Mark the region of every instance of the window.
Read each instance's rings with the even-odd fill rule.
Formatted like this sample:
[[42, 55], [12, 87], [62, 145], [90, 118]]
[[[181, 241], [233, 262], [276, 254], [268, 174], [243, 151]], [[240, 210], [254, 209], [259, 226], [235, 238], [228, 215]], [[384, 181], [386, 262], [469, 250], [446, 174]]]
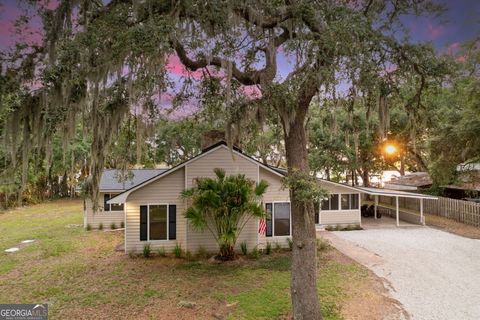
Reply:
[[359, 194], [342, 194], [341, 199], [341, 204], [342, 210], [355, 210], [359, 208]]
[[290, 203], [286, 202], [282, 203], [274, 203], [274, 236], [290, 236]]
[[350, 194], [342, 194], [341, 197], [341, 206], [342, 210], [349, 210], [350, 208]]
[[167, 210], [168, 205], [149, 205], [149, 240], [167, 240]]
[[104, 194], [104, 211], [123, 211], [124, 209], [124, 204], [108, 204], [107, 201], [108, 201], [117, 195], [118, 194]]
[[277, 203], [266, 203], [267, 218], [266, 219], [266, 237], [277, 236], [290, 236], [290, 219], [291, 221], [290, 212], [290, 202], [279, 202]]
[[351, 194], [351, 209], [358, 209], [359, 207], [359, 194]]
[[140, 241], [161, 240], [176, 240], [176, 204], [153, 204], [151, 205], [140, 205]]
[[321, 208], [322, 211], [333, 210], [338, 210], [339, 208], [339, 195], [337, 194], [330, 194], [327, 199], [323, 200], [322, 199]]

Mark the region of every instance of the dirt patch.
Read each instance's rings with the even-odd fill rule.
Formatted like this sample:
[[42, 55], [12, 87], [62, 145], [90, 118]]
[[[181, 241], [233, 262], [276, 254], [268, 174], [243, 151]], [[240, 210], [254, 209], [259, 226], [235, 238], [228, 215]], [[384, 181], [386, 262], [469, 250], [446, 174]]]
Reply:
[[480, 228], [464, 224], [453, 220], [438, 216], [427, 214], [425, 215], [426, 225], [437, 228], [441, 230], [465, 237], [473, 239], [480, 239]]
[[349, 279], [343, 282], [343, 288], [346, 295], [341, 305], [341, 314], [346, 319], [392, 320], [401, 319], [410, 319], [409, 315], [404, 309], [401, 303], [390, 296], [388, 289], [391, 286], [387, 280], [377, 276], [371, 271], [365, 267], [361, 266], [354, 260], [337, 250], [330, 250], [324, 254], [324, 261], [333, 261], [348, 266], [354, 266], [360, 268], [355, 277]]

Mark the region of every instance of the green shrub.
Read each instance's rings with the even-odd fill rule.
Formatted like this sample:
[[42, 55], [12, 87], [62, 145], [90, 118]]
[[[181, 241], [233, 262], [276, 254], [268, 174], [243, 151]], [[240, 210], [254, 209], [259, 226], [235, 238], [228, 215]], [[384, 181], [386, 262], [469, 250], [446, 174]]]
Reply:
[[294, 250], [293, 249], [293, 240], [291, 238], [287, 238], [288, 246], [290, 251]]
[[149, 243], [145, 244], [144, 243], [143, 252], [143, 257], [145, 258], [149, 258], [151, 255], [151, 247]]
[[330, 245], [328, 241], [322, 238], [320, 238], [316, 240], [317, 248], [318, 251], [324, 251], [330, 248]]
[[350, 231], [359, 230], [363, 230], [363, 229], [360, 225], [356, 224], [351, 224], [353, 225], [347, 225], [344, 229], [343, 227], [342, 231]]
[[330, 226], [328, 226], [324, 229], [327, 231], [333, 231], [336, 229], [334, 227], [329, 225]]
[[89, 224], [87, 224], [86, 229], [86, 231], [91, 231], [92, 230], [92, 226]]
[[197, 250], [197, 251], [196, 255], [197, 259], [207, 259], [209, 255], [208, 256], [208, 252], [205, 247], [201, 246], [199, 246]]
[[242, 254], [246, 256], [248, 253], [247, 245], [246, 241], [242, 241], [240, 245]]
[[275, 249], [277, 252], [281, 251], [282, 248], [279, 242], [276, 242], [275, 245]]
[[190, 261], [196, 260], [195, 259], [192, 253], [188, 250], [186, 250], [185, 253], [185, 258]]
[[132, 259], [137, 257], [137, 254], [133, 251], [129, 251], [128, 254], [129, 257], [132, 258]]
[[258, 259], [260, 257], [260, 253], [258, 249], [255, 247], [250, 253], [250, 255], [249, 253], [250, 258], [254, 259]]
[[178, 242], [173, 250], [173, 252], [176, 258], [181, 258], [182, 256], [182, 249], [180, 244]]
[[270, 254], [272, 250], [272, 246], [270, 242], [267, 242], [265, 250], [265, 252], [268, 256]]
[[111, 230], [115, 230], [117, 228], [115, 223], [113, 221], [110, 226]]
[[99, 230], [103, 230], [103, 223], [100, 223], [98, 228]]
[[158, 251], [158, 255], [162, 257], [165, 257], [166, 256], [166, 252], [164, 247], [161, 247]]
[[124, 221], [121, 221], [120, 226], [120, 228], [123, 228], [121, 229], [125, 228], [125, 224]]

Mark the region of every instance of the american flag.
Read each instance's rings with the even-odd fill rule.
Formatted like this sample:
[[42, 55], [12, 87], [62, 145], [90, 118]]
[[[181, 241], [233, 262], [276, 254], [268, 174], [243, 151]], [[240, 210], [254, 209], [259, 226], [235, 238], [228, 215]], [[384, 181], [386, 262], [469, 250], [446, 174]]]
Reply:
[[264, 219], [260, 219], [258, 233], [262, 235], [265, 235], [266, 233], [266, 227], [267, 229], [266, 220]]

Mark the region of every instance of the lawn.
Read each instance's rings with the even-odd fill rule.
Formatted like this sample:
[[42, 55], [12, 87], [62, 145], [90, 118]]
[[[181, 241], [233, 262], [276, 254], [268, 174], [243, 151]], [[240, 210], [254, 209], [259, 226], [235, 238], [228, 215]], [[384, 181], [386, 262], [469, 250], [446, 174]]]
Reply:
[[[124, 240], [122, 232], [86, 231], [79, 226], [82, 222], [82, 201], [63, 201], [52, 202], [0, 213], [0, 303], [49, 303], [50, 319], [76, 318], [95, 319], [109, 318], [174, 319], [268, 319], [289, 318], [291, 308], [289, 295], [290, 257], [288, 252], [277, 252], [253, 260], [245, 259], [225, 264], [216, 264], [203, 260], [176, 259], [172, 256], [162, 257], [157, 255], [151, 258], [133, 257], [115, 251], [115, 247]], [[331, 247], [319, 252], [319, 294], [325, 319], [342, 319], [351, 314], [365, 313], [365, 318], [369, 317], [369, 311], [357, 307], [372, 300], [377, 305], [388, 305], [388, 298], [383, 296], [381, 282], [364, 268], [341, 255]], [[5, 253], [4, 250], [26, 239], [36, 239], [34, 243], [23, 245], [18, 253]]]

